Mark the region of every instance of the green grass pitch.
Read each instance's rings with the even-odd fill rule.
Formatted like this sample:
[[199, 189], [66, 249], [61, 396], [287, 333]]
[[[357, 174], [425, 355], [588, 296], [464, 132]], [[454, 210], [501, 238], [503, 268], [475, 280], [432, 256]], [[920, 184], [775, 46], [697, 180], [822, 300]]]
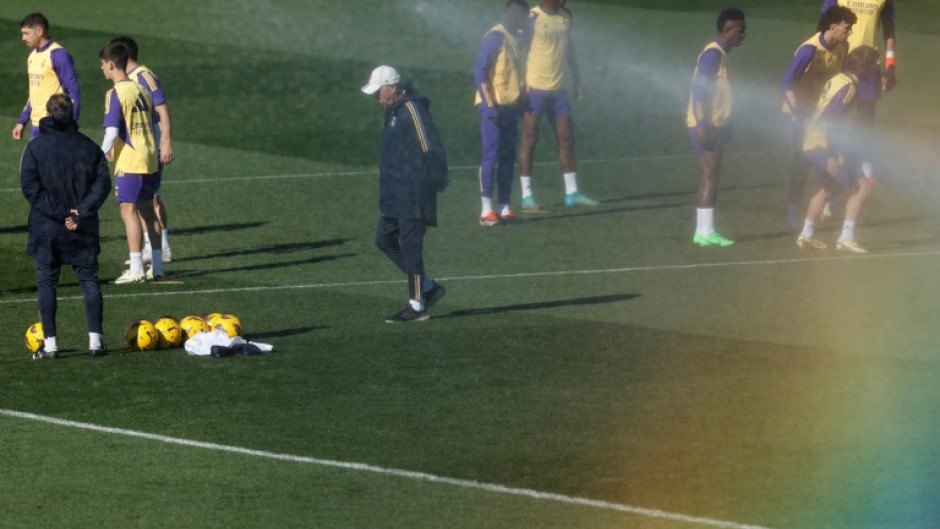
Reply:
[[[898, 2], [899, 89], [882, 100], [874, 155], [881, 180], [857, 230], [869, 256], [800, 252], [785, 227], [786, 159], [780, 151], [778, 80], [797, 45], [813, 32], [820, 1], [740, 1], [748, 16], [748, 40], [733, 53], [737, 132], [725, 158], [716, 223], [738, 245], [714, 252], [691, 245], [697, 172], [684, 128], [685, 101], [695, 56], [712, 36], [720, 1], [571, 0], [586, 98], [574, 107], [581, 188], [602, 202], [598, 208], [567, 210], [550, 130], [545, 127], [536, 155], [535, 190], [549, 212], [519, 225], [478, 228], [479, 117], [473, 107], [472, 64], [481, 37], [500, 16], [503, 2], [475, 0], [296, 0], [127, 3], [5, 0], [0, 9], [0, 131], [10, 131], [26, 98], [25, 47], [18, 39], [19, 19], [38, 8], [50, 18], [53, 36], [73, 53], [83, 90], [82, 131], [99, 141], [104, 92], [97, 53], [114, 35], [130, 34], [141, 44], [141, 61], [160, 75], [173, 115], [177, 161], [166, 170], [164, 187], [174, 255], [168, 283], [104, 287], [107, 358], [89, 359], [79, 290], [70, 269], [63, 271], [58, 319], [64, 359], [30, 362], [22, 343], [24, 330], [37, 319], [33, 262], [24, 255], [28, 208], [17, 183], [22, 142], [0, 139], [0, 527], [145, 528], [615, 528], [928, 529], [940, 526], [938, 313], [940, 100], [936, 97], [940, 7], [932, 0]], [[358, 91], [374, 65], [392, 63], [428, 96], [452, 164], [452, 186], [441, 196], [440, 223], [426, 242], [428, 271], [448, 286], [448, 294], [425, 324], [390, 326], [381, 321], [405, 302], [405, 282], [373, 245], [381, 107]], [[277, 351], [261, 357], [193, 358], [180, 351], [131, 352], [120, 343], [129, 320], [216, 311], [240, 315], [248, 338], [275, 344]], [[127, 251], [115, 203], [102, 211], [102, 280], [119, 275]], [[839, 224], [823, 224], [822, 237], [836, 240]]]

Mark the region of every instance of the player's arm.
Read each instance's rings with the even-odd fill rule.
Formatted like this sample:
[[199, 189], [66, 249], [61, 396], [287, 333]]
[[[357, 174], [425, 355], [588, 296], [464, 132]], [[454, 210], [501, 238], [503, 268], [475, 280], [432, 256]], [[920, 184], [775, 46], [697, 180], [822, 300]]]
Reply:
[[120, 127], [124, 120], [120, 102], [118, 98], [116, 90], [112, 89], [106, 94], [105, 113], [103, 124], [105, 131], [105, 135], [102, 144], [102, 150], [110, 161], [113, 147], [119, 135]]
[[886, 54], [885, 67], [885, 71], [883, 81], [885, 90], [892, 90], [897, 84], [896, 76], [895, 55], [896, 38], [895, 17], [895, 8], [893, 0], [888, 0], [883, 9], [881, 15], [881, 24], [885, 41]]
[[31, 103], [28, 99], [26, 104], [20, 115], [18, 120], [12, 131], [12, 137], [16, 140], [21, 140], [26, 123], [30, 121], [31, 114], [32, 110]]
[[63, 222], [69, 214], [68, 206], [61, 203], [43, 189], [40, 180], [38, 162], [32, 148], [32, 142], [27, 145], [22, 157], [20, 167], [20, 175], [21, 189], [24, 196], [31, 206], [43, 215], [58, 222]]
[[709, 49], [701, 54], [698, 63], [692, 85], [692, 97], [693, 113], [697, 122], [696, 129], [696, 134], [700, 142], [706, 142], [710, 140], [712, 125], [712, 110], [711, 105], [713, 100], [717, 77], [720, 66], [721, 56], [717, 50]]
[[481, 99], [480, 107], [485, 118], [492, 119], [496, 117], [496, 103], [493, 95], [490, 76], [490, 72], [496, 60], [503, 43], [504, 38], [503, 34], [497, 31], [492, 31], [485, 36], [481, 45], [474, 67], [474, 77], [477, 91]]
[[175, 158], [172, 143], [172, 125], [170, 113], [160, 81], [155, 75], [146, 71], [141, 73], [137, 79], [138, 83], [142, 86], [150, 93], [155, 111], [159, 117], [160, 139], [160, 161], [165, 164], [171, 163]]
[[80, 115], [80, 107], [81, 91], [72, 58], [68, 52], [63, 48], [59, 48], [51, 52], [51, 57], [52, 67], [59, 80], [59, 82], [71, 99], [73, 104], [73, 117], [77, 121]]
[[796, 83], [803, 75], [807, 70], [810, 65], [815, 54], [815, 47], [808, 45], [804, 45], [799, 48], [790, 63], [781, 81], [781, 90], [783, 94], [784, 101], [792, 116], [800, 118], [794, 87]]
[[573, 38], [573, 17], [570, 11], [563, 7], [563, 8], [567, 13], [572, 22], [569, 27], [568, 44], [568, 48], [566, 56], [568, 68], [572, 75], [575, 85], [575, 95], [579, 101], [582, 97], [582, 89], [580, 73], [576, 56], [575, 46]]

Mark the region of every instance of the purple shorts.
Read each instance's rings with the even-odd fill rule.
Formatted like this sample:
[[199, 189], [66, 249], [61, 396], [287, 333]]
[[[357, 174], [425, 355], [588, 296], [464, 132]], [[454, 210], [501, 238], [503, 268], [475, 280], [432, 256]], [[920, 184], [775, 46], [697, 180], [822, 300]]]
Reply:
[[821, 180], [832, 178], [841, 185], [848, 187], [852, 186], [858, 178], [859, 172], [857, 166], [849, 161], [845, 161], [839, 166], [837, 174], [833, 178], [827, 173], [828, 163], [831, 156], [827, 150], [821, 148], [803, 152], [811, 164], [819, 170]]
[[148, 200], [153, 200], [155, 195], [154, 180], [151, 175], [131, 174], [126, 173], [122, 175], [116, 175], [114, 179], [114, 183], [116, 199], [120, 203], [135, 203]]
[[696, 127], [690, 127], [689, 130], [690, 139], [696, 155], [701, 155], [707, 152], [714, 152], [721, 153], [724, 145], [730, 138], [730, 127], [724, 127], [713, 128], [713, 140], [707, 144], [703, 144], [699, 142], [696, 136]]
[[529, 88], [527, 92], [528, 98], [528, 105], [527, 112], [540, 116], [544, 113], [557, 118], [567, 116], [571, 114], [571, 108], [569, 100], [564, 90], [547, 91], [534, 89]]

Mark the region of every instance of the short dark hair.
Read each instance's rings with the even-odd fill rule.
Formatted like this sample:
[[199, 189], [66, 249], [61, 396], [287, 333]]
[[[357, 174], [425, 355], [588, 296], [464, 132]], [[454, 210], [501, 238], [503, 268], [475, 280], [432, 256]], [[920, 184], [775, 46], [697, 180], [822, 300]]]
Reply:
[[46, 109], [49, 115], [54, 121], [66, 123], [73, 121], [73, 103], [70, 97], [65, 94], [53, 94], [46, 103]]
[[506, 4], [506, 9], [516, 6], [525, 11], [528, 11], [530, 8], [528, 4], [525, 0], [508, 0]]
[[745, 15], [742, 10], [735, 8], [728, 8], [721, 11], [717, 20], [716, 26], [719, 33], [724, 31], [726, 23], [730, 21], [741, 21], [745, 20]]
[[127, 64], [130, 54], [128, 47], [122, 43], [110, 43], [103, 48], [99, 53], [99, 57], [103, 60], [113, 62], [118, 68], [126, 69]]
[[854, 74], [862, 79], [869, 79], [872, 75], [878, 71], [878, 62], [880, 59], [880, 53], [874, 47], [863, 45], [858, 47], [848, 54], [843, 65], [843, 71]]
[[47, 33], [49, 29], [49, 23], [47, 18], [40, 12], [35, 12], [24, 17], [20, 24], [20, 28], [29, 27], [42, 27]]
[[119, 43], [125, 45], [129, 52], [129, 57], [131, 60], [138, 61], [138, 54], [139, 50], [138, 45], [134, 39], [128, 36], [120, 36], [112, 39], [111, 44]]
[[851, 26], [857, 23], [858, 19], [856, 14], [850, 9], [844, 6], [837, 5], [830, 8], [821, 15], [818, 26], [817, 31], [824, 32], [828, 30], [832, 24], [838, 24], [844, 22]]

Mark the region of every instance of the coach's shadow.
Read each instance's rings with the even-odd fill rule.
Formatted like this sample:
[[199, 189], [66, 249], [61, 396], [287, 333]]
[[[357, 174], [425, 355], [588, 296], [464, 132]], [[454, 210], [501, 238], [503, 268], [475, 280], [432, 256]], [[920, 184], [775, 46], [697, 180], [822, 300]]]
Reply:
[[28, 226], [24, 225], [16, 226], [0, 227], [0, 234], [17, 234], [28, 233]]
[[172, 236], [187, 235], [196, 235], [208, 233], [225, 232], [244, 230], [263, 227], [271, 222], [269, 221], [257, 221], [259, 222], [219, 224], [203, 226], [199, 226], [187, 228], [172, 228]]
[[434, 317], [437, 319], [498, 314], [513, 312], [538, 310], [572, 306], [595, 305], [615, 303], [639, 298], [641, 294], [617, 294], [609, 295], [532, 303], [527, 303], [485, 308], [458, 310], [445, 315]]
[[238, 272], [268, 270], [298, 266], [316, 264], [357, 256], [359, 254], [351, 253], [347, 253], [287, 261], [276, 262], [252, 265], [248, 265], [226, 268], [216, 268], [205, 270], [170, 270], [167, 275], [168, 279], [177, 279], [197, 277], [212, 274], [228, 272]]

